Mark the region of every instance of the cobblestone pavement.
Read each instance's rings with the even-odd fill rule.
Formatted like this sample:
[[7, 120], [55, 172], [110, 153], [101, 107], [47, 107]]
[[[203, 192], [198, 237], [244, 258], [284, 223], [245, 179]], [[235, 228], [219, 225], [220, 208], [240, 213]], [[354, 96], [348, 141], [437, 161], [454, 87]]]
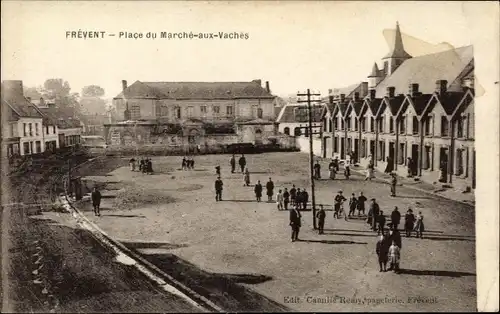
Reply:
[[[470, 311], [476, 310], [476, 292], [474, 207], [449, 200], [403, 186], [398, 188], [398, 197], [389, 197], [389, 184], [377, 181], [364, 181], [362, 176], [354, 174], [351, 180], [338, 179], [333, 181], [325, 179], [316, 181], [318, 203], [331, 204], [334, 195], [341, 188], [346, 196], [362, 190], [368, 198], [375, 197], [385, 214], [389, 215], [394, 206], [398, 206], [403, 215], [410, 206], [417, 214], [420, 210], [425, 218], [426, 232], [423, 239], [403, 238], [401, 274], [379, 273], [375, 251], [376, 234], [370, 231], [363, 219], [333, 220], [331, 211], [327, 213], [325, 235], [318, 235], [312, 228], [312, 213], [303, 212], [303, 227], [299, 237], [302, 241], [291, 243], [287, 212], [277, 210], [275, 203], [255, 202], [253, 187], [243, 187], [243, 175], [229, 173], [229, 155], [196, 156], [196, 170], [180, 171], [180, 157], [152, 157], [155, 175], [146, 175], [121, 167], [105, 176], [87, 178], [96, 181], [120, 183], [130, 195], [144, 188], [176, 199], [168, 203], [138, 205], [129, 211], [114, 207], [116, 190], [103, 191], [102, 217], [95, 217], [84, 203], [78, 206], [109, 235], [137, 251], [168, 273], [229, 311], [239, 310], [256, 311], [262, 310], [331, 311]], [[295, 185], [309, 190], [307, 154], [298, 153], [246, 155], [253, 185], [259, 179], [263, 184], [272, 176], [276, 189]], [[213, 189], [216, 164], [221, 164], [224, 184], [223, 202], [216, 202]], [[326, 164], [322, 164], [323, 174], [326, 177]]]

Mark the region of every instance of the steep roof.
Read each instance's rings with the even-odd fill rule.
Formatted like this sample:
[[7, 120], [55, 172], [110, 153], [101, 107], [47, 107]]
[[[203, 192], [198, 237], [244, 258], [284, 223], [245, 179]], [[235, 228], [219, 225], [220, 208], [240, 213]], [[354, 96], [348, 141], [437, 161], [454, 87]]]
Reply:
[[387, 105], [390, 110], [390, 113], [394, 116], [397, 114], [403, 103], [405, 99], [405, 96], [401, 95], [399, 95], [397, 96], [392, 98], [384, 97], [383, 102]]
[[397, 21], [396, 26], [396, 28], [394, 45], [390, 53], [389, 53], [383, 58], [400, 58], [407, 59], [412, 57], [411, 55], [407, 53], [404, 49], [399, 23]]
[[23, 95], [19, 95], [16, 93], [12, 92], [8, 89], [2, 89], [2, 107], [6, 106], [10, 108], [14, 113], [14, 115], [10, 116], [10, 119], [17, 119], [17, 117], [40, 118], [42, 118], [41, 114], [38, 112], [37, 108], [26, 99]]
[[412, 97], [408, 95], [407, 97], [411, 102], [415, 111], [418, 116], [421, 116], [424, 110], [432, 96], [432, 94], [420, 94], [413, 97]]
[[215, 99], [237, 99], [241, 98], [260, 99], [271, 99], [275, 97], [260, 85], [259, 81], [243, 82], [143, 82], [137, 81], [123, 91], [114, 98], [126, 98], [130, 99], [139, 98], [170, 99], [202, 99], [206, 100]]
[[363, 100], [361, 99], [357, 100], [352, 100], [350, 101], [350, 105], [351, 105], [354, 111], [356, 116], [359, 117], [363, 104]]
[[[307, 111], [307, 105], [295, 104], [289, 104], [284, 106], [277, 120], [278, 123], [285, 123], [308, 122]], [[323, 104], [319, 105], [315, 105], [312, 111], [312, 122], [322, 122], [323, 111], [326, 106]]]
[[438, 99], [447, 115], [452, 115], [457, 107], [459, 105], [463, 98], [466, 93], [464, 92], [447, 92], [442, 95], [435, 93], [431, 96]]
[[349, 103], [349, 99], [347, 99], [343, 102], [339, 102], [338, 104], [339, 112], [340, 112], [342, 117], [345, 117], [345, 115], [347, 111]]
[[380, 98], [373, 98], [375, 99], [366, 98], [364, 101], [364, 105], [368, 107], [374, 117], [376, 115], [381, 105], [382, 99]]
[[74, 128], [80, 128], [80, 121], [66, 114], [63, 110], [59, 110], [59, 108], [55, 107], [50, 107], [48, 108], [39, 108], [40, 112], [42, 112], [45, 121], [49, 122], [51, 124], [55, 124], [59, 128], [63, 129]]
[[367, 77], [378, 77], [379, 75], [379, 69], [377, 63], [375, 62], [373, 66], [372, 70], [369, 76]]
[[432, 94], [435, 90], [435, 84], [437, 80], [447, 80], [448, 84], [448, 88], [457, 80], [465, 68], [470, 64], [473, 59], [473, 46], [467, 46], [459, 48], [422, 56], [412, 58], [405, 61], [399, 66], [393, 74], [387, 77], [376, 86], [376, 94], [381, 95], [385, 94], [386, 89], [391, 86], [395, 87], [396, 94], [407, 93], [409, 84], [415, 83], [419, 84], [419, 91], [425, 94]]

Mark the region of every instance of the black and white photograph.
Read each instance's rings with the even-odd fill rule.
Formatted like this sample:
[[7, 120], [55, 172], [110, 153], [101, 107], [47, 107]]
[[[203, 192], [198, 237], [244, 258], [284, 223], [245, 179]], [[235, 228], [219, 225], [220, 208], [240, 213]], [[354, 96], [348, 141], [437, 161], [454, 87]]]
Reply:
[[497, 2], [329, 1], [2, 1], [1, 50], [1, 313], [345, 312], [498, 312], [498, 208], [499, 35], [499, 7]]

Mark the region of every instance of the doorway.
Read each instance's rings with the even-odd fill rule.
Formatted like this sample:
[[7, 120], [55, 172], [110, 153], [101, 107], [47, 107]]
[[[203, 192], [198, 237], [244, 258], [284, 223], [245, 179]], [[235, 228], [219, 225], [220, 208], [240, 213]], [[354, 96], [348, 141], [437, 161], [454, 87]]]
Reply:
[[340, 140], [340, 159], [345, 159], [345, 138], [339, 138]]
[[448, 148], [444, 147], [441, 147], [440, 149], [440, 153], [439, 162], [441, 174], [441, 178], [440, 178], [442, 182], [446, 182], [447, 181], [448, 173]]
[[411, 151], [411, 155], [412, 163], [411, 167], [412, 175], [417, 175], [419, 162], [419, 146], [416, 144], [412, 144]]
[[390, 142], [389, 145], [389, 158], [392, 160], [396, 159], [395, 158], [395, 144], [394, 142]]
[[354, 162], [357, 162], [358, 161], [359, 147], [359, 139], [354, 139], [354, 150], [353, 148], [354, 154], [354, 160], [355, 158]]

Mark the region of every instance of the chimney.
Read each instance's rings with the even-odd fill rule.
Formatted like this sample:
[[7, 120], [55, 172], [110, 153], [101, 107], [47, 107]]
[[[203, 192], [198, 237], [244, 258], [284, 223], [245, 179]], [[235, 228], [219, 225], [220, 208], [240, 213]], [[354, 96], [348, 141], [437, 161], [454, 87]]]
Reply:
[[376, 90], [374, 89], [372, 89], [369, 91], [370, 99], [371, 100], [375, 99], [376, 94]]
[[340, 94], [340, 101], [343, 102], [345, 101], [345, 94]]
[[437, 80], [436, 83], [436, 92], [442, 95], [447, 92], [447, 81], [445, 80]]
[[122, 91], [124, 91], [128, 86], [127, 85], [127, 81], [126, 80], [122, 80]]
[[354, 100], [357, 101], [359, 100], [359, 92], [355, 92], [354, 95]]
[[334, 96], [333, 95], [329, 95], [329, 103], [332, 104], [333, 104], [334, 98]]
[[361, 87], [360, 96], [363, 98], [367, 96], [369, 92], [368, 86], [368, 82], [362, 82]]
[[418, 94], [419, 84], [413, 83], [411, 84], [409, 84], [409, 95], [411, 95], [413, 97], [417, 95]]
[[269, 94], [270, 92], [270, 90], [269, 81], [267, 81], [265, 82], [266, 90]]
[[391, 86], [389, 87], [387, 87], [387, 97], [392, 98], [394, 97], [395, 93], [395, 87]]
[[15, 95], [19, 96], [24, 97], [23, 88], [23, 84], [22, 80], [6, 80], [2, 82], [2, 87], [3, 91], [4, 91], [10, 95], [16, 96]]

